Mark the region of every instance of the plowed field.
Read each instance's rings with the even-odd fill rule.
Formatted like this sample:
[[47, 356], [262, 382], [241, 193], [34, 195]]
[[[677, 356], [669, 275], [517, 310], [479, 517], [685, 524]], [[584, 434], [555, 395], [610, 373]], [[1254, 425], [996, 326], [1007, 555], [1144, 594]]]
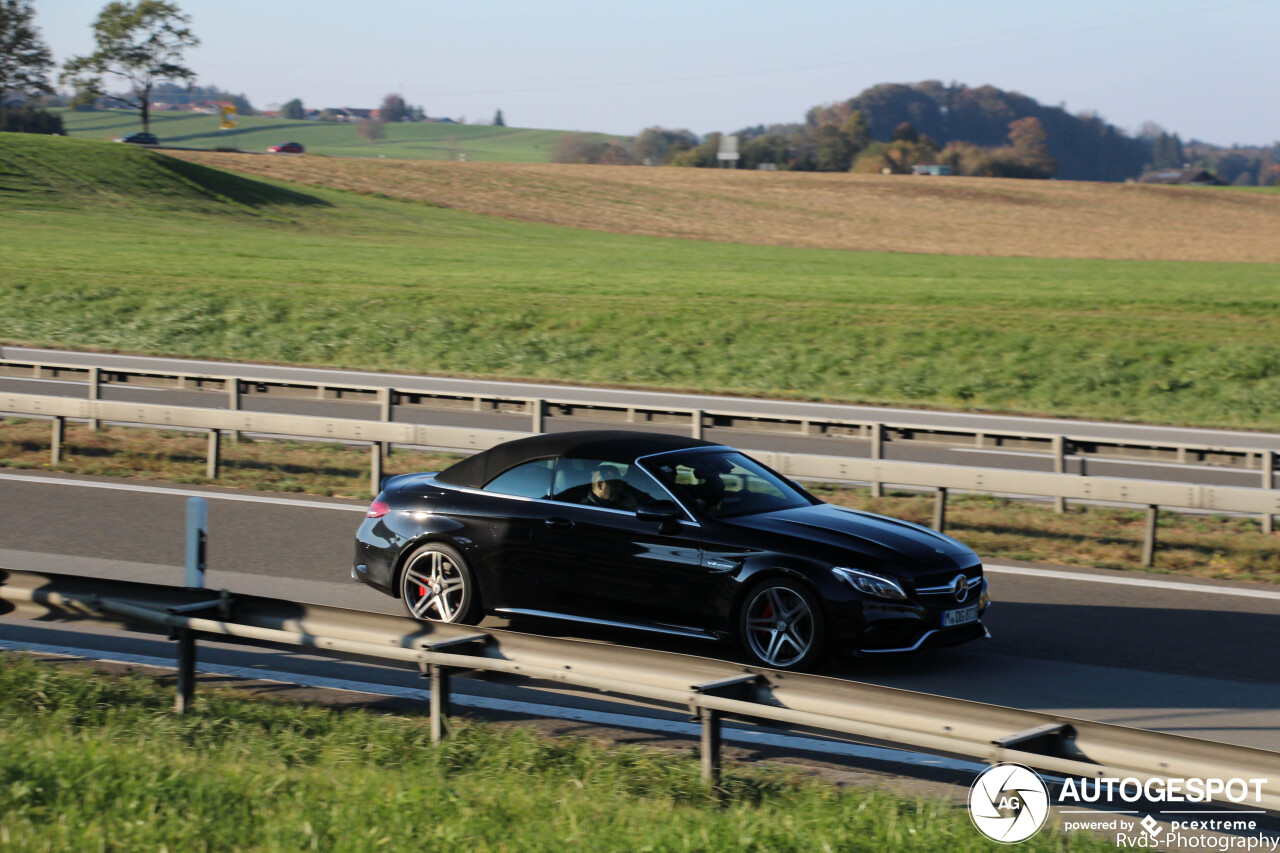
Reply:
[[174, 156], [253, 175], [429, 203], [443, 207], [522, 220], [621, 233], [765, 245], [941, 254], [1059, 258], [1280, 262], [1280, 192], [1243, 192], [1224, 189], [1073, 182], [628, 167], [282, 157], [173, 151]]

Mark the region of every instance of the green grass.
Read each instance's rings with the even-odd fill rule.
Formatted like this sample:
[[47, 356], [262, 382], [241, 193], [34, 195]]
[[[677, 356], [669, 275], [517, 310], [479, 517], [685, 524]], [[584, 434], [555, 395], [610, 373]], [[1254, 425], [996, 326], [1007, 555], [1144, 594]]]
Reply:
[[0, 342], [401, 371], [656, 387], [767, 396], [990, 410], [1280, 430], [1280, 295], [1277, 265], [988, 258], [808, 250], [637, 237], [525, 223], [340, 192], [259, 182], [123, 146], [6, 134], [0, 141]]
[[[444, 746], [431, 747], [425, 719], [246, 698], [228, 689], [199, 689], [193, 714], [172, 716], [172, 692], [143, 677], [109, 677], [0, 654], [0, 849], [35, 851], [429, 850], [590, 851], [967, 851], [996, 849], [975, 831], [962, 807], [879, 791], [847, 790], [768, 769], [729, 769], [724, 780], [725, 803], [718, 804], [700, 785], [697, 762], [637, 748], [541, 737], [530, 729], [460, 723]], [[1028, 851], [1110, 849], [1105, 841], [1043, 832], [1023, 845]]]
[[[557, 142], [569, 133], [565, 131], [420, 122], [387, 124], [385, 138], [373, 144], [359, 135], [355, 124], [277, 119], [265, 117], [241, 117], [235, 130], [219, 130], [219, 116], [172, 112], [158, 112], [151, 115], [151, 129], [165, 145], [212, 149], [224, 146], [262, 153], [269, 146], [288, 141], [301, 142], [310, 154], [405, 159], [456, 160], [463, 154], [470, 161], [522, 162], [549, 163]], [[116, 110], [82, 112], [61, 110], [67, 135], [80, 138], [107, 140], [143, 129], [137, 112]], [[590, 139], [621, 139], [603, 134], [585, 134]]]

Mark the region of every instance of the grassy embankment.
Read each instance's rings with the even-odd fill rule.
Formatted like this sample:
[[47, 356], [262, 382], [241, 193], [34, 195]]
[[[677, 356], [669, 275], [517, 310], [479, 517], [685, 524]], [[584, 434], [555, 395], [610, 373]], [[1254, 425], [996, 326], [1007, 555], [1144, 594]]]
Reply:
[[[471, 162], [549, 163], [557, 142], [569, 132], [476, 125], [421, 123], [398, 123], [385, 125], [386, 137], [373, 143], [361, 137], [355, 124], [289, 120], [264, 117], [242, 117], [235, 130], [219, 130], [219, 116], [162, 112], [151, 115], [151, 130], [166, 145], [212, 149], [224, 147], [263, 153], [268, 146], [288, 141], [301, 142], [309, 153], [349, 157], [380, 157], [458, 161], [461, 155]], [[114, 110], [83, 112], [65, 110], [61, 112], [67, 133], [72, 137], [106, 140], [142, 130], [137, 112]], [[616, 137], [595, 133], [584, 135], [589, 139], [611, 139]]]
[[[1280, 314], [1274, 264], [1145, 262], [862, 253], [673, 240], [552, 227], [331, 190], [254, 180], [122, 146], [15, 136], [0, 140], [0, 269], [0, 342], [362, 368], [646, 386], [803, 398], [984, 409], [1280, 430]], [[977, 502], [981, 518], [969, 528], [960, 503], [950, 517], [955, 531], [986, 554], [1121, 566], [1137, 555], [1128, 515], [1031, 516], [1040, 510]], [[1250, 520], [1179, 521], [1213, 530], [1196, 532], [1176, 560], [1162, 550], [1161, 567], [1224, 576], [1275, 576], [1279, 556], [1267, 541], [1246, 536]], [[305, 478], [308, 492], [341, 488]], [[911, 517], [923, 511], [876, 506]]]
[[[202, 688], [189, 716], [171, 715], [172, 690], [140, 676], [111, 677], [0, 654], [0, 849], [40, 851], [424, 850], [626, 850], [770, 851], [985, 850], [998, 846], [981, 839], [962, 807], [875, 790], [843, 790], [793, 773], [729, 766], [723, 783], [725, 802], [721, 805], [700, 786], [697, 762], [656, 752], [568, 738], [546, 739], [530, 729], [457, 722], [453, 738], [432, 748], [425, 719], [248, 698], [229, 689]], [[1024, 845], [1028, 851], [1101, 850], [1106, 841], [1045, 831]]]

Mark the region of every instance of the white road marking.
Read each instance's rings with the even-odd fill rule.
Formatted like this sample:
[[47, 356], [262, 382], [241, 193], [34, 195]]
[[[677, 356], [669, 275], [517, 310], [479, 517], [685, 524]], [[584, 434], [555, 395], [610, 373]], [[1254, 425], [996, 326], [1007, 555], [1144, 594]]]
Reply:
[[208, 499], [271, 504], [312, 509], [323, 509], [366, 512], [366, 506], [249, 495], [241, 495], [228, 493], [156, 487], [119, 483], [85, 481], [4, 473], [0, 473], [0, 480], [4, 480], [47, 485], [55, 485], [137, 492], [184, 497], [200, 497]]
[[[988, 765], [901, 750], [813, 738], [776, 734], [726, 724], [722, 730], [723, 740], [893, 763], [979, 773]], [[565, 719], [597, 725], [699, 737], [700, 725], [681, 721], [604, 712], [469, 695], [453, 692], [449, 699], [454, 705], [547, 718]], [[242, 678], [426, 701], [430, 698], [430, 690], [275, 671], [198, 662], [196, 671]], [[150, 656], [108, 652], [55, 645], [0, 640], [0, 649], [32, 652], [110, 662], [140, 665], [173, 670], [174, 660]]]
[[1113, 577], [1065, 571], [984, 564], [984, 571], [988, 573], [999, 573], [1061, 580], [1132, 586], [1194, 593], [1256, 598], [1280, 601], [1280, 591], [1204, 585], [1144, 578], [1126, 577]]

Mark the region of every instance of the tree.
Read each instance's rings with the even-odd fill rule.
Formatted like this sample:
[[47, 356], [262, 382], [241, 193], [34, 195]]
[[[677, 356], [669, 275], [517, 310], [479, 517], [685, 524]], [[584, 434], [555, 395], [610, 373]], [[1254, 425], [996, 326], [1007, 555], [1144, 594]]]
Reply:
[[712, 168], [718, 165], [717, 154], [719, 149], [722, 133], [716, 132], [708, 135], [700, 145], [675, 153], [669, 152], [666, 165], [685, 167]]
[[501, 108], [497, 109], [493, 121], [493, 126], [501, 127], [505, 127], [506, 125]]
[[919, 135], [913, 124], [909, 121], [905, 121], [900, 123], [894, 131], [891, 137], [891, 141], [897, 142], [902, 141], [912, 143], [919, 142]]
[[840, 129], [841, 134], [846, 138], [854, 157], [868, 146], [872, 141], [870, 129], [866, 120], [861, 111], [854, 110], [849, 116]]
[[6, 94], [12, 92], [25, 96], [54, 92], [48, 81], [48, 74], [53, 65], [51, 55], [34, 24], [34, 11], [31, 0], [0, 0], [0, 106]]
[[401, 121], [409, 116], [409, 108], [401, 95], [397, 93], [392, 93], [385, 96], [379, 109], [379, 118], [386, 123], [392, 123]]
[[283, 104], [279, 111], [278, 116], [283, 119], [302, 120], [306, 118], [306, 113], [305, 108], [301, 99], [295, 98]]
[[1028, 169], [1028, 174], [1019, 177], [1049, 178], [1057, 168], [1057, 162], [1050, 154], [1046, 143], [1047, 135], [1039, 119], [1034, 117], [1026, 117], [1009, 123], [1009, 139], [1013, 148], [1014, 159]]
[[849, 170], [853, 154], [847, 138], [836, 126], [827, 124], [819, 127], [815, 135], [815, 170], [825, 172], [841, 172]]
[[584, 134], [566, 134], [557, 141], [552, 154], [552, 163], [626, 165], [636, 165], [636, 159], [627, 148], [611, 140], [594, 139]]
[[787, 140], [784, 136], [774, 133], [768, 133], [749, 139], [741, 148], [741, 167], [745, 169], [757, 169], [762, 164], [771, 164], [775, 167], [781, 168], [786, 166], [788, 162], [789, 145]]
[[356, 128], [358, 133], [372, 144], [376, 144], [377, 140], [385, 138], [386, 134], [385, 124], [380, 118], [364, 121], [359, 123]]
[[181, 85], [170, 82], [160, 82], [155, 85], [152, 92], [152, 103], [164, 102], [188, 104], [204, 101], [230, 101], [236, 108], [236, 112], [240, 117], [256, 115], [256, 111], [243, 93], [232, 93], [213, 85], [207, 86]]
[[662, 164], [672, 156], [696, 147], [698, 143], [698, 137], [687, 129], [669, 129], [658, 126], [654, 126], [645, 129], [637, 136], [634, 147], [636, 157], [648, 164]]
[[[166, 81], [193, 81], [196, 74], [182, 63], [182, 52], [201, 43], [188, 27], [190, 20], [176, 5], [165, 0], [139, 0], [135, 3], [113, 1], [103, 8], [93, 25], [96, 50], [91, 55], [73, 57], [67, 61], [59, 78], [61, 82], [70, 81], [78, 89], [139, 111], [144, 132], [149, 130], [151, 92], [158, 83]], [[130, 90], [124, 95], [107, 94], [103, 77], [120, 78]]]
[[64, 128], [61, 116], [48, 110], [35, 108], [30, 104], [25, 104], [20, 107], [4, 110], [0, 115], [0, 132], [13, 133], [32, 133], [46, 135], [64, 135]]

